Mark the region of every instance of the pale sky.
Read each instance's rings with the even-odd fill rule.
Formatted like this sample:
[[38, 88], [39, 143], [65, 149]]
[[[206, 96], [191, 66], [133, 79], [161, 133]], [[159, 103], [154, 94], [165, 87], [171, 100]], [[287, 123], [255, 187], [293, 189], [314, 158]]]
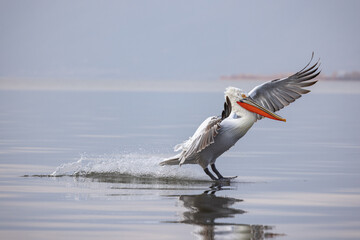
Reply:
[[218, 79], [222, 75], [241, 73], [262, 74], [287, 73], [297, 71], [305, 65], [314, 50], [317, 57], [321, 57], [323, 73], [329, 74], [335, 71], [360, 71], [360, 1], [214, 1], [210, 0], [198, 1], [140, 1], [93, 1], [89, 0], [79, 1], [0, 0], [0, 77], [36, 78], [99, 79], [103, 78], [133, 80], [196, 80]]

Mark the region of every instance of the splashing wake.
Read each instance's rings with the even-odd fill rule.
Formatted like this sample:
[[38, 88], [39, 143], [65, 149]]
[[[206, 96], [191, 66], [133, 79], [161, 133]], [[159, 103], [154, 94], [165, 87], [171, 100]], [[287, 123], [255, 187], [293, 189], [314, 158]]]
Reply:
[[108, 154], [97, 156], [90, 156], [83, 154], [78, 161], [60, 165], [51, 175], [54, 176], [84, 176], [92, 174], [109, 174], [128, 175], [136, 177], [146, 177], [161, 178], [178, 179], [201, 180], [207, 180], [200, 168], [195, 165], [190, 166], [190, 165], [180, 167], [178, 166], [160, 166], [159, 164], [164, 158], [160, 156], [134, 153], [127, 154]]

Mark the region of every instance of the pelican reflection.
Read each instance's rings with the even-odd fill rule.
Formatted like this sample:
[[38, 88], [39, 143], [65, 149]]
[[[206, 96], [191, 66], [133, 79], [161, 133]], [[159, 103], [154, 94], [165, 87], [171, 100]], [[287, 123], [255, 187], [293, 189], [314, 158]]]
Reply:
[[243, 202], [243, 200], [229, 197], [219, 196], [215, 196], [218, 191], [223, 190], [221, 186], [212, 186], [211, 189], [197, 195], [180, 195], [179, 200], [187, 210], [182, 213], [182, 219], [175, 223], [181, 223], [190, 224], [195, 226], [194, 234], [200, 239], [206, 240], [223, 238], [228, 239], [262, 239], [271, 238], [274, 234], [267, 232], [272, 229], [271, 227], [262, 225], [254, 225], [233, 223], [227, 219], [246, 213], [244, 210], [237, 208], [237, 204]]
[[184, 219], [183, 223], [200, 224], [204, 225], [211, 224], [215, 224], [215, 219], [226, 218], [233, 218], [237, 214], [241, 214], [245, 213], [245, 211], [231, 207], [233, 205], [238, 202], [242, 202], [243, 200], [233, 198], [223, 197], [219, 197], [215, 195], [215, 191], [205, 191], [204, 193], [197, 195], [180, 195], [179, 200], [183, 202], [184, 207], [190, 210], [183, 213]]

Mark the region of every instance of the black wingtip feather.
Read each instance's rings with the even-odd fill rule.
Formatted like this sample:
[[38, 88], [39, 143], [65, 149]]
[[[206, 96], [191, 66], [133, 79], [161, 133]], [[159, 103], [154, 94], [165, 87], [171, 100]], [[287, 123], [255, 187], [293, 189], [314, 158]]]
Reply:
[[305, 82], [300, 84], [301, 87], [308, 87], [313, 85], [318, 82], [317, 81], [316, 79], [315, 81], [309, 82]]
[[309, 66], [313, 59], [314, 55], [314, 51], [313, 50], [312, 55], [310, 61], [308, 62], [304, 68], [297, 72], [297, 73], [301, 73], [303, 71]]
[[317, 77], [320, 73], [321, 72], [318, 72], [314, 74], [301, 79], [301, 81], [307, 81]]
[[222, 115], [221, 119], [223, 119], [227, 118], [230, 114], [232, 110], [232, 107], [231, 102], [228, 96], [226, 96], [226, 99], [224, 103], [224, 110], [222, 111]]
[[296, 74], [299, 76], [301, 76], [306, 74], [310, 71], [317, 67], [317, 66], [319, 62], [316, 62], [315, 64], [310, 67], [306, 69], [304, 69]]
[[298, 77], [304, 77], [309, 75], [312, 74], [317, 71], [319, 66], [321, 66], [317, 63], [315, 64], [311, 67], [305, 71], [304, 71], [299, 74], [298, 73]]

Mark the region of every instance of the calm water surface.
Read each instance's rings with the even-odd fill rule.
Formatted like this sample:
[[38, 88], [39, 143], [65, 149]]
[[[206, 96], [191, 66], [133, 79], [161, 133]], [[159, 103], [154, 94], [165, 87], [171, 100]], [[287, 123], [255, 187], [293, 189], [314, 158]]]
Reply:
[[174, 145], [187, 139], [207, 116], [221, 114], [223, 97], [222, 93], [112, 92], [0, 91], [0, 239], [100, 239], [281, 239], [360, 239], [360, 141], [359, 110], [360, 94], [310, 93], [279, 113], [287, 119], [286, 123], [266, 119], [260, 121], [228, 152], [218, 159], [217, 166], [225, 176], [240, 176], [229, 184], [215, 184], [209, 181], [199, 166], [161, 167], [157, 164], [165, 157], [171, 156]]

